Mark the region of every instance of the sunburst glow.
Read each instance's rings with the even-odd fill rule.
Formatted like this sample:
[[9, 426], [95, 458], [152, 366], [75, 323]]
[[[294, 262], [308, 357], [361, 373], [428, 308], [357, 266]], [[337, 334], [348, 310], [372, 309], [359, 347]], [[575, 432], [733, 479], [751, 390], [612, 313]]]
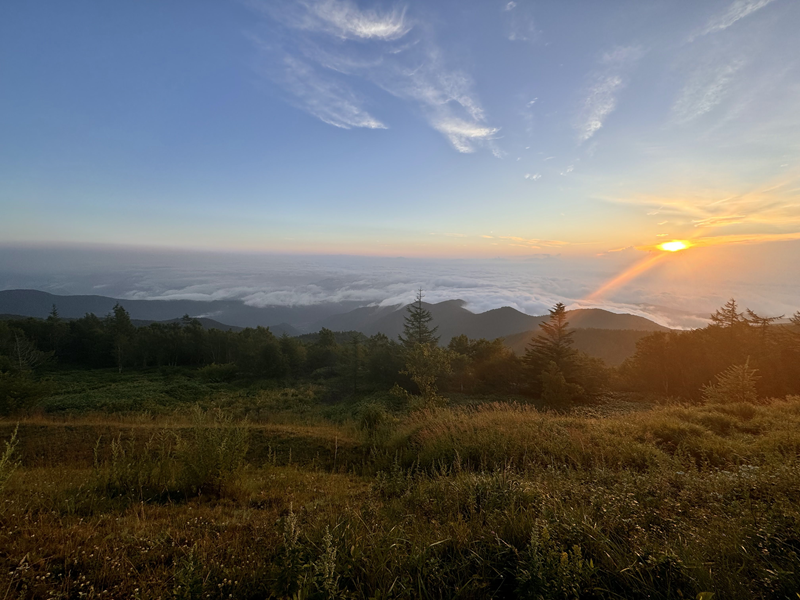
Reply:
[[687, 242], [678, 240], [673, 240], [675, 241], [666, 242], [659, 245], [658, 248], [664, 251], [675, 252], [686, 249], [690, 246]]

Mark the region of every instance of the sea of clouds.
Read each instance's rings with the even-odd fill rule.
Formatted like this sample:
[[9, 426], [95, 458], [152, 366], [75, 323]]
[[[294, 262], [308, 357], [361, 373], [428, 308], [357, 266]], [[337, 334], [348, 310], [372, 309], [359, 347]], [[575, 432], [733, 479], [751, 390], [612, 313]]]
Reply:
[[593, 301], [585, 300], [596, 290], [643, 258], [642, 252], [631, 250], [601, 256], [579, 257], [540, 255], [522, 259], [464, 260], [215, 253], [87, 247], [52, 248], [6, 247], [0, 253], [0, 289], [36, 289], [57, 294], [93, 294], [130, 299], [238, 300], [252, 306], [308, 306], [341, 302], [369, 305], [396, 305], [411, 302], [420, 287], [429, 303], [462, 298], [473, 313], [509, 306], [531, 315], [542, 315], [557, 302], [564, 302], [569, 308], [596, 307], [648, 317], [667, 326], [683, 328], [705, 326], [709, 314], [732, 296], [745, 306], [767, 315], [791, 314], [800, 308], [800, 281], [775, 264], [770, 268], [755, 263], [756, 273], [746, 272], [753, 267], [740, 264], [728, 269], [702, 269], [703, 260], [696, 261], [701, 268], [687, 269], [685, 264], [663, 265], [617, 287]]

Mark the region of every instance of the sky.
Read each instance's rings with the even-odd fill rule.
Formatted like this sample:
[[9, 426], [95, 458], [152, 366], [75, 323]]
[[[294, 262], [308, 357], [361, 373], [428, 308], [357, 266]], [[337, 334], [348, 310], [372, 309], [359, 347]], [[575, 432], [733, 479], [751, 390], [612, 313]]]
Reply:
[[[239, 0], [114, 3], [29, 1], [0, 6], [0, 250], [6, 290], [26, 278], [20, 263], [39, 274], [39, 287], [54, 286], [53, 256], [69, 256], [80, 263], [59, 265], [85, 271], [85, 253], [173, 256], [175, 268], [194, 264], [184, 252], [222, 253], [229, 264], [279, 264], [274, 279], [313, 257], [322, 278], [332, 259], [370, 277], [400, 256], [410, 261], [399, 281], [430, 285], [444, 296], [462, 288], [436, 287], [437, 273], [498, 284], [512, 264], [528, 287], [509, 284], [502, 297], [534, 310], [524, 296], [569, 300], [573, 305], [665, 306], [699, 315], [729, 294], [770, 311], [793, 313], [800, 297], [800, 171], [800, 2], [794, 0], [551, 2], [451, 0], [394, 2]], [[658, 251], [658, 244], [683, 239], [689, 249], [672, 254]], [[569, 292], [545, 282], [555, 276], [571, 282]], [[369, 301], [384, 301], [397, 295], [385, 288]], [[156, 295], [170, 290], [167, 284], [149, 288]], [[134, 285], [119, 294], [143, 293]], [[24, 249], [27, 260], [12, 264]]]

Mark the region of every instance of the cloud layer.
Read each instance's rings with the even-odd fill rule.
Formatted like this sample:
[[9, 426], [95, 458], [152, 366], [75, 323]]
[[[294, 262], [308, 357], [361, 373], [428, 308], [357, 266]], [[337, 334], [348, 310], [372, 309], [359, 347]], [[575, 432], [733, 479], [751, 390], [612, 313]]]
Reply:
[[[409, 303], [420, 286], [430, 303], [461, 298], [474, 313], [509, 305], [530, 315], [542, 315], [558, 301], [572, 308], [597, 307], [644, 316], [666, 325], [681, 327], [704, 326], [707, 316], [731, 297], [764, 314], [789, 314], [799, 309], [800, 281], [771, 284], [775, 274], [791, 267], [786, 252], [798, 250], [798, 240], [770, 257], [767, 269], [755, 255], [744, 248], [727, 253], [721, 248], [698, 249], [680, 261], [662, 261], [657, 272], [649, 272], [591, 303], [583, 300], [646, 255], [629, 247], [602, 257], [571, 258], [543, 255], [533, 259], [472, 261], [179, 253], [145, 253], [114, 249], [105, 250], [6, 248], [0, 256], [0, 289], [33, 288], [60, 294], [94, 294], [133, 299], [237, 300], [253, 306], [305, 306], [345, 302], [386, 306]], [[539, 240], [518, 240], [523, 244], [548, 244]], [[710, 272], [706, 264], [710, 259], [716, 267]]]

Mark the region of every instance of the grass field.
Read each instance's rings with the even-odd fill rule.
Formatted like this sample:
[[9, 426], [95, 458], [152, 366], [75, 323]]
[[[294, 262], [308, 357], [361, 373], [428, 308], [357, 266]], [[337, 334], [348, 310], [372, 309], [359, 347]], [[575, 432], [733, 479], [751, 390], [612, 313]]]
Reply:
[[[331, 405], [324, 388], [309, 386], [292, 389], [204, 383], [179, 372], [125, 375], [61, 373], [40, 414], [19, 420], [14, 455], [0, 470], [9, 476], [0, 494], [0, 598], [677, 598], [798, 598], [800, 579], [800, 397], [766, 401], [761, 405], [667, 406], [603, 405], [561, 413], [499, 398], [454, 398], [450, 407], [407, 413], [393, 397], [376, 395]], [[0, 440], [11, 440], [18, 421], [0, 421]]]

